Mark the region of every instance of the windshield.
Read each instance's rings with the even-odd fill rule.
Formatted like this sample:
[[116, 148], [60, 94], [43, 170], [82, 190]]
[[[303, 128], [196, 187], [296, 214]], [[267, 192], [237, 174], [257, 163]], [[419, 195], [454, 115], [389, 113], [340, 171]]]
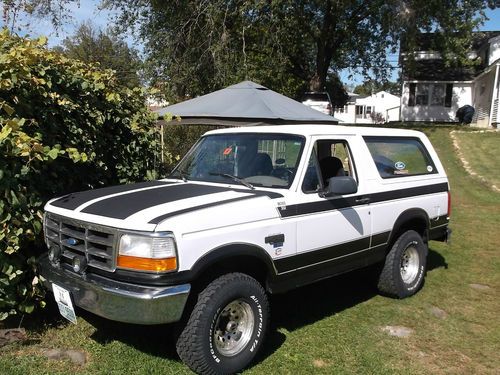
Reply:
[[292, 184], [297, 168], [304, 143], [304, 138], [300, 136], [284, 134], [246, 133], [234, 133], [204, 136], [182, 160], [172, 173], [171, 177], [189, 180], [240, 184], [250, 187], [257, 186], [277, 188], [287, 188]]

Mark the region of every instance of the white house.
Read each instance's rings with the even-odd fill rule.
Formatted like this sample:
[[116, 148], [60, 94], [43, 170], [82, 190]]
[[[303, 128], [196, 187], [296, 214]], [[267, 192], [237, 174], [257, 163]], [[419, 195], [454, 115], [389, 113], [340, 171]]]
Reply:
[[381, 122], [399, 121], [400, 105], [400, 97], [394, 95], [386, 91], [381, 91], [368, 96], [363, 96], [349, 92], [349, 99], [345, 106], [340, 108], [335, 108], [334, 117], [345, 123], [356, 124], [354, 123], [365, 124], [371, 124]]
[[456, 113], [459, 108], [465, 105], [471, 105], [475, 110], [473, 125], [484, 127], [496, 127], [499, 122], [498, 108], [499, 98], [500, 31], [476, 33], [472, 48], [469, 54], [469, 58], [478, 60], [479, 64], [473, 68], [446, 67], [439, 52], [433, 50], [432, 43], [435, 36], [433, 33], [421, 34], [417, 43], [419, 50], [414, 55], [414, 65], [412, 70], [408, 66], [407, 52], [401, 47], [400, 61], [403, 66], [403, 82], [401, 106], [401, 121], [457, 122]]

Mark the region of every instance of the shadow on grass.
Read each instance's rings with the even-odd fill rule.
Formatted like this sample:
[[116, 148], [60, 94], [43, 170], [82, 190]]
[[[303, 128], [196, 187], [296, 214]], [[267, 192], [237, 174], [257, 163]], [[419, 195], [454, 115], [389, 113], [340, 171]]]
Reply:
[[431, 248], [429, 248], [429, 250], [427, 258], [427, 271], [431, 271], [435, 269], [440, 268], [448, 269], [448, 264], [445, 259], [440, 253], [436, 251]]
[[97, 342], [104, 345], [116, 340], [135, 348], [140, 351], [156, 357], [162, 357], [175, 360], [179, 360], [176, 352], [174, 339], [175, 333], [175, 325], [137, 325], [110, 321], [85, 311], [79, 310], [81, 316], [97, 329], [90, 337]]
[[[268, 337], [255, 362], [261, 362], [280, 348], [287, 337], [278, 329], [283, 328], [290, 331], [309, 325], [369, 300], [378, 294], [377, 287], [377, 277], [381, 266], [373, 266], [328, 279], [296, 289], [284, 294], [271, 296], [270, 300], [272, 317]], [[80, 309], [76, 313], [97, 329], [90, 338], [103, 345], [116, 340], [124, 343], [142, 352], [158, 357], [179, 361], [175, 348], [175, 325], [143, 326], [110, 321]], [[48, 303], [46, 310], [34, 319], [26, 320], [24, 326], [28, 329], [37, 332], [64, 325], [65, 320], [60, 318], [55, 303]], [[439, 268], [448, 268], [445, 258], [435, 250], [429, 249], [428, 266], [429, 271]]]

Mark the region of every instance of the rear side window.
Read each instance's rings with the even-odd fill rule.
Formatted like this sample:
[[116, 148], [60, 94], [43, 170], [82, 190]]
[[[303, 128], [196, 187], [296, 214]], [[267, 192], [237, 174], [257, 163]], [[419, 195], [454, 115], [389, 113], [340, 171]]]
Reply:
[[417, 138], [395, 137], [363, 137], [370, 151], [379, 173], [382, 178], [389, 178], [430, 174], [437, 173], [435, 166], [422, 142]]

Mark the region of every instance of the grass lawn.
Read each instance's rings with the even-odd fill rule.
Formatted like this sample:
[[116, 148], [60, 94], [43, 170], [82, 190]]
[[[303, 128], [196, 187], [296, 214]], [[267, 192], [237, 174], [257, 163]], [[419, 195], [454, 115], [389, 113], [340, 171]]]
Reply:
[[[429, 269], [424, 288], [414, 297], [401, 301], [378, 296], [374, 279], [369, 272], [360, 271], [314, 284], [283, 295], [273, 297], [271, 301], [273, 327], [256, 364], [244, 373], [252, 374], [498, 374], [500, 370], [500, 236], [498, 228], [500, 221], [500, 194], [490, 190], [465, 173], [455, 156], [449, 134], [450, 128], [425, 128], [449, 174], [452, 190], [452, 222], [453, 236], [451, 245], [435, 242], [430, 242]], [[176, 357], [168, 326], [156, 327], [139, 327], [111, 322], [82, 312], [76, 326], [62, 321], [53, 305], [49, 305], [46, 312], [37, 318], [25, 318], [24, 325], [29, 328], [30, 340], [23, 344], [13, 344], [0, 349], [0, 374], [186, 374], [191, 372]], [[65, 360], [50, 360], [42, 355], [47, 348], [83, 349], [88, 355], [87, 363], [79, 366]], [[479, 157], [477, 149], [494, 151], [498, 160], [500, 136], [475, 134], [465, 137], [474, 157]], [[387, 325], [409, 327], [414, 332], [407, 338], [392, 337], [380, 329]], [[492, 179], [499, 179], [497, 164], [491, 163], [481, 174]]]
[[473, 171], [484, 177], [489, 184], [494, 185], [500, 188], [500, 154], [499, 150], [500, 140], [500, 132], [462, 132], [454, 134], [465, 157]]

